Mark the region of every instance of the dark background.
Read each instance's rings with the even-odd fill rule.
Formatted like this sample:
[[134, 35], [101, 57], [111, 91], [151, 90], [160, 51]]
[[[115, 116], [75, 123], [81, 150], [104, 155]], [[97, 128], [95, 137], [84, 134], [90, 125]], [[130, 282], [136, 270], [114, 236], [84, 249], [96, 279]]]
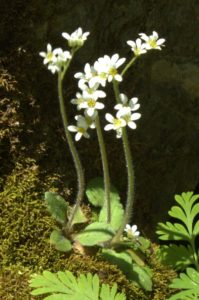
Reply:
[[[47, 71], [38, 52], [45, 51], [48, 41], [55, 47], [65, 47], [65, 40], [60, 36], [63, 31], [70, 33], [80, 26], [91, 33], [84, 47], [78, 52], [66, 77], [64, 92], [69, 111], [69, 117], [72, 123], [75, 110], [69, 101], [75, 95], [77, 88], [73, 73], [83, 70], [85, 62], [93, 63], [100, 55], [118, 53], [129, 60], [132, 54], [126, 40], [135, 40], [140, 32], [151, 34], [154, 29], [162, 37], [166, 39], [165, 48], [161, 51], [152, 51], [141, 57], [127, 74], [120, 88], [131, 97], [137, 96], [141, 104], [142, 117], [138, 122], [138, 130], [128, 132], [134, 160], [136, 179], [136, 201], [132, 223], [137, 223], [145, 235], [152, 237], [157, 222], [165, 218], [169, 207], [173, 204], [174, 194], [195, 189], [199, 181], [199, 48], [199, 1], [189, 0], [113, 0], [95, 0], [19, 1], [1, 1], [0, 36], [1, 45], [0, 54], [1, 83], [0, 98], [1, 119], [0, 124], [0, 163], [1, 189], [3, 190], [6, 177], [11, 173], [17, 162], [24, 163], [28, 159], [33, 159], [39, 168], [41, 181], [45, 181], [48, 175], [56, 174], [54, 183], [61, 194], [75, 194], [76, 175], [66, 143], [59, 112], [56, 85], [56, 76]], [[125, 164], [121, 145], [112, 131], [105, 135], [110, 163], [112, 183], [119, 189], [124, 203], [126, 190]], [[87, 180], [102, 174], [100, 157], [94, 131], [90, 140], [80, 140], [78, 146], [85, 170]], [[114, 101], [112, 90], [108, 89], [107, 110], [111, 111]], [[13, 84], [13, 88], [6, 88], [6, 80]]]

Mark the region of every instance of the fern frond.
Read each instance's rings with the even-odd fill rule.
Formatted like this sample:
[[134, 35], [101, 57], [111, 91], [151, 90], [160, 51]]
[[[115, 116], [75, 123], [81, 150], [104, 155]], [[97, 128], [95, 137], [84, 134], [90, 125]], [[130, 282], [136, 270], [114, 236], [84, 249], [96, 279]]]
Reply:
[[187, 268], [189, 266], [194, 264], [194, 259], [193, 255], [194, 254], [190, 255], [191, 251], [190, 246], [186, 247], [182, 245], [179, 246], [174, 244], [172, 244], [168, 246], [165, 245], [161, 247], [157, 252], [157, 257], [164, 263], [176, 269], [177, 270], [183, 270]]
[[81, 274], [77, 279], [70, 271], [60, 272], [54, 274], [48, 271], [44, 271], [42, 275], [34, 275], [30, 281], [30, 287], [34, 289], [31, 294], [35, 296], [39, 295], [52, 294], [45, 297], [44, 300], [81, 300], [126, 300], [125, 294], [121, 293], [117, 293], [117, 286], [115, 283], [113, 287], [103, 284], [100, 288], [99, 277], [95, 274], [94, 276], [89, 273], [86, 275]]
[[[199, 195], [193, 195], [193, 192], [187, 192], [180, 195], [175, 195], [175, 200], [179, 206], [174, 205], [168, 213], [171, 217], [175, 219], [175, 223], [170, 222], [162, 223], [158, 223], [157, 232], [160, 240], [167, 241], [171, 243], [168, 247], [160, 247], [160, 253], [162, 250], [162, 257], [166, 258], [167, 262], [168, 263], [177, 269], [183, 269], [188, 266], [194, 264], [197, 270], [199, 270], [198, 254], [196, 251], [196, 238], [199, 233], [199, 220], [195, 221], [199, 214], [199, 203], [196, 202], [199, 198]], [[180, 245], [180, 241], [182, 242], [186, 242], [186, 248], [184, 244]], [[175, 246], [176, 240], [179, 247]]]
[[184, 299], [184, 300], [188, 299], [193, 300], [197, 300], [199, 296], [199, 272], [192, 268], [187, 268], [186, 273], [181, 273], [179, 278], [175, 278], [170, 286], [171, 288], [180, 289], [182, 290], [178, 292], [178, 293], [170, 297], [168, 300], [180, 300]]

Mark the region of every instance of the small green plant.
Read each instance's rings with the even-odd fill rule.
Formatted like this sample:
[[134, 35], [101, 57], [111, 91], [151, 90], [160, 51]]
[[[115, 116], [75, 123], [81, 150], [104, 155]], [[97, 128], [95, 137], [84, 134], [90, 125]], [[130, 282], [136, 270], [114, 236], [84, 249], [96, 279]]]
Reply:
[[[96, 60], [92, 66], [88, 62], [84, 68], [84, 72], [78, 72], [74, 76], [78, 81], [78, 87], [80, 91], [76, 93], [76, 97], [70, 101], [76, 106], [78, 111], [83, 110], [84, 114], [75, 116], [76, 125], [69, 125], [66, 106], [63, 96], [63, 80], [70, 64], [75, 54], [84, 44], [90, 32], [84, 32], [79, 28], [71, 34], [62, 33], [63, 38], [67, 39], [70, 50], [64, 51], [60, 48], [52, 49], [51, 45], [47, 44], [47, 51], [39, 54], [44, 58], [44, 62], [52, 73], [58, 75], [58, 94], [61, 114], [67, 141], [74, 163], [77, 174], [78, 189], [75, 204], [71, 206], [61, 197], [57, 193], [46, 192], [45, 199], [48, 209], [52, 216], [57, 222], [57, 227], [53, 231], [50, 237], [50, 241], [57, 250], [65, 252], [72, 251], [74, 242], [86, 247], [98, 246], [103, 257], [113, 263], [117, 264], [129, 278], [147, 290], [152, 290], [151, 270], [146, 266], [145, 255], [150, 243], [140, 235], [136, 225], [129, 226], [134, 202], [134, 183], [135, 179], [132, 156], [128, 138], [127, 128], [136, 129], [136, 122], [142, 115], [136, 111], [141, 107], [136, 96], [130, 99], [125, 94], [121, 93], [119, 85], [127, 71], [141, 55], [152, 49], [160, 50], [166, 39], [160, 39], [154, 30], [151, 36], [141, 33], [135, 41], [126, 41], [131, 48], [133, 55], [119, 74], [119, 69], [125, 62], [127, 58], [120, 58], [118, 53], [111, 56], [106, 55]], [[127, 170], [127, 196], [125, 207], [121, 204], [118, 192], [111, 183], [108, 160], [101, 124], [101, 111], [106, 107], [102, 101], [107, 95], [103, 89], [111, 82], [114, 93], [115, 101], [114, 109], [116, 112], [114, 116], [109, 113], [105, 113], [105, 118], [108, 123], [104, 128], [105, 132], [112, 130], [116, 132], [116, 137], [122, 140], [123, 147]], [[103, 178], [92, 179], [86, 187], [83, 169], [71, 132], [75, 132], [75, 141], [78, 142], [82, 137], [90, 138], [89, 129], [96, 129], [102, 163]], [[93, 206], [95, 213], [90, 220], [87, 219], [81, 206], [85, 193], [85, 188], [88, 200]], [[76, 226], [79, 222], [82, 226]]]
[[198, 286], [199, 282], [199, 252], [196, 243], [199, 233], [199, 222], [198, 218], [199, 212], [199, 202], [198, 204], [199, 195], [194, 195], [193, 192], [188, 192], [181, 195], [176, 195], [175, 198], [177, 205], [172, 207], [168, 214], [173, 218], [174, 222], [159, 223], [157, 229], [157, 234], [159, 235], [159, 239], [170, 244], [161, 246], [158, 252], [158, 255], [161, 261], [173, 267], [174, 269], [187, 272], [180, 274], [179, 278], [175, 278], [170, 286], [171, 288], [180, 289], [182, 290], [169, 298], [169, 300], [188, 299], [198, 299], [199, 295], [199, 290]]
[[194, 195], [193, 192], [189, 192], [185, 193], [182, 193], [182, 195], [176, 195], [175, 198], [177, 205], [172, 207], [170, 211], [168, 212], [169, 216], [173, 218], [174, 222], [159, 223], [157, 229], [157, 233], [160, 240], [165, 241], [170, 245], [161, 246], [159, 252], [161, 260], [178, 270], [183, 270], [190, 265], [194, 265], [197, 271], [199, 271], [199, 256], [198, 250], [196, 247], [196, 240], [199, 234], [199, 220], [195, 220], [198, 216], [199, 212], [199, 203], [196, 201], [199, 199], [199, 195]]
[[42, 275], [32, 275], [32, 279], [30, 281], [30, 286], [34, 290], [30, 293], [35, 296], [47, 294], [52, 294], [43, 298], [45, 300], [82, 300], [126, 300], [125, 293], [117, 293], [117, 286], [115, 283], [111, 288], [109, 285], [105, 284], [100, 285], [99, 278], [96, 273], [93, 277], [93, 275], [89, 273], [85, 275], [81, 274], [77, 279], [70, 271], [52, 273], [48, 271], [44, 271]]

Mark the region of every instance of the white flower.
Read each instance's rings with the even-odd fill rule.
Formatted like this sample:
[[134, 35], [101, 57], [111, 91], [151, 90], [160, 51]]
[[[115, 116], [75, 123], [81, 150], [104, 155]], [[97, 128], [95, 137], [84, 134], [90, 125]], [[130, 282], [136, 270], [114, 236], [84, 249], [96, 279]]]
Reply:
[[87, 62], [84, 68], [84, 73], [80, 72], [76, 73], [74, 76], [75, 78], [80, 79], [78, 85], [81, 86], [88, 82], [91, 87], [93, 87], [97, 82], [98, 81], [96, 77], [97, 73], [93, 66], [92, 66], [88, 63]]
[[139, 237], [140, 233], [137, 229], [137, 225], [133, 225], [131, 226], [128, 224], [126, 224], [126, 226], [124, 230], [126, 232], [128, 233], [126, 234], [130, 234], [129, 235], [134, 237], [137, 238]]
[[38, 54], [44, 58], [44, 59], [43, 63], [46, 64], [51, 63], [55, 63], [57, 60], [57, 52], [59, 52], [61, 48], [57, 48], [52, 51], [52, 47], [51, 44], [47, 44], [47, 52], [41, 52]]
[[132, 129], [136, 129], [136, 127], [137, 127], [135, 122], [134, 121], [139, 119], [141, 116], [141, 114], [139, 113], [133, 113], [131, 112], [131, 108], [129, 107], [123, 107], [117, 112], [116, 117], [120, 119], [121, 118], [126, 122], [126, 126], [127, 125]]
[[121, 93], [120, 96], [121, 103], [118, 104], [113, 107], [117, 110], [123, 109], [121, 108], [126, 107], [130, 107], [131, 111], [135, 111], [140, 108], [140, 104], [138, 103], [136, 102], [138, 102], [138, 98], [136, 97], [134, 97], [129, 100], [127, 96], [126, 95]]
[[56, 56], [57, 59], [55, 63], [58, 64], [63, 64], [61, 63], [68, 61], [66, 60], [71, 59], [71, 55], [69, 51], [64, 51], [60, 48], [56, 49], [52, 52], [55, 52]]
[[98, 100], [94, 98], [84, 98], [85, 101], [81, 104], [81, 108], [85, 109], [88, 116], [91, 117], [94, 115], [95, 110], [96, 110], [100, 109], [99, 110], [104, 108], [104, 104], [100, 102], [96, 101]]
[[122, 127], [126, 126], [126, 124], [125, 120], [121, 118], [114, 117], [110, 114], [108, 113], [107, 112], [105, 116], [106, 120], [111, 124], [107, 124], [104, 128], [105, 131], [114, 130], [116, 130], [117, 138], [120, 138], [122, 135]]
[[49, 64], [48, 66], [48, 70], [50, 70], [53, 74], [60, 71], [60, 67], [59, 67], [55, 64]]
[[82, 94], [80, 93], [76, 93], [76, 98], [72, 99], [71, 102], [73, 104], [77, 105], [77, 109], [79, 110], [83, 107], [81, 107], [82, 104], [85, 100]]
[[74, 31], [71, 35], [67, 33], [63, 32], [62, 35], [64, 38], [68, 40], [68, 43], [70, 47], [79, 47], [83, 46], [84, 42], [87, 40], [87, 36], [91, 33], [87, 32], [83, 33], [82, 29], [80, 26], [78, 29]]
[[100, 74], [104, 75], [101, 77], [107, 77], [108, 82], [111, 82], [113, 79], [117, 81], [122, 81], [122, 76], [119, 74], [117, 69], [124, 63], [126, 59], [124, 58], [119, 58], [119, 54], [115, 54], [111, 57], [110, 58], [107, 54], [103, 57], [99, 58], [97, 62], [95, 62], [94, 66], [99, 76], [100, 76]]
[[52, 50], [52, 47], [49, 43], [47, 46], [47, 52], [39, 52], [40, 56], [44, 57], [44, 64], [48, 64], [48, 68], [52, 73], [59, 72], [68, 59], [71, 59], [71, 55], [69, 51], [64, 51], [60, 48], [55, 48], [57, 49]]
[[83, 97], [88, 98], [104, 98], [106, 97], [106, 93], [104, 91], [100, 90], [98, 90], [99, 84], [100, 83], [96, 83], [94, 86], [90, 81], [88, 83], [84, 83], [79, 81], [79, 87], [82, 91]]
[[75, 136], [75, 140], [78, 141], [80, 140], [83, 135], [85, 138], [89, 138], [89, 134], [87, 133], [88, 125], [88, 124], [84, 116], [79, 115], [75, 117], [75, 118], [77, 122], [77, 126], [73, 126], [73, 125], [68, 126], [68, 130], [72, 132], [77, 132]]
[[130, 40], [131, 41], [127, 41], [127, 44], [131, 46], [131, 50], [134, 52], [135, 56], [138, 56], [147, 52], [145, 43], [142, 43], [141, 39], [139, 37], [135, 42]]
[[161, 47], [165, 45], [162, 44], [165, 42], [165, 39], [161, 38], [162, 39], [158, 39], [159, 37], [157, 32], [155, 31], [153, 31], [152, 35], [148, 36], [144, 33], [140, 33], [139, 36], [140, 34], [141, 39], [145, 41], [145, 48], [148, 50], [152, 49], [156, 49], [161, 50]]

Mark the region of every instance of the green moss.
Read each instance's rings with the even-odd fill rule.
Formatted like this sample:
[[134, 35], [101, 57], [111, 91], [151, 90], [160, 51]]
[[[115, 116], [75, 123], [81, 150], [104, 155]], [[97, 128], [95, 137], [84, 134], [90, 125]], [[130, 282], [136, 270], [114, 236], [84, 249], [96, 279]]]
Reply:
[[[58, 176], [47, 177], [46, 182], [41, 184], [39, 178], [39, 169], [34, 160], [28, 159], [24, 159], [23, 163], [17, 163], [11, 174], [5, 179], [4, 191], [0, 193], [0, 239], [1, 273], [0, 281], [1, 279], [3, 288], [0, 292], [0, 299], [10, 300], [15, 299], [20, 300], [31, 299], [28, 283], [31, 274], [36, 272], [38, 273], [46, 269], [55, 272], [68, 269], [76, 275], [89, 272], [98, 274], [102, 282], [111, 284], [117, 282], [119, 290], [125, 291], [128, 300], [145, 300], [149, 299], [153, 300], [164, 299], [170, 294], [168, 287], [169, 280], [176, 276], [173, 271], [163, 266], [156, 260], [154, 254], [148, 259], [154, 274], [153, 278], [154, 288], [152, 293], [146, 292], [129, 282], [123, 273], [114, 265], [102, 260], [98, 253], [79, 252], [70, 254], [60, 253], [50, 246], [49, 241], [49, 237], [52, 229], [55, 225], [48, 213], [44, 204], [43, 198], [44, 186], [47, 190], [52, 184], [57, 182]], [[56, 191], [58, 189], [52, 188]]]

